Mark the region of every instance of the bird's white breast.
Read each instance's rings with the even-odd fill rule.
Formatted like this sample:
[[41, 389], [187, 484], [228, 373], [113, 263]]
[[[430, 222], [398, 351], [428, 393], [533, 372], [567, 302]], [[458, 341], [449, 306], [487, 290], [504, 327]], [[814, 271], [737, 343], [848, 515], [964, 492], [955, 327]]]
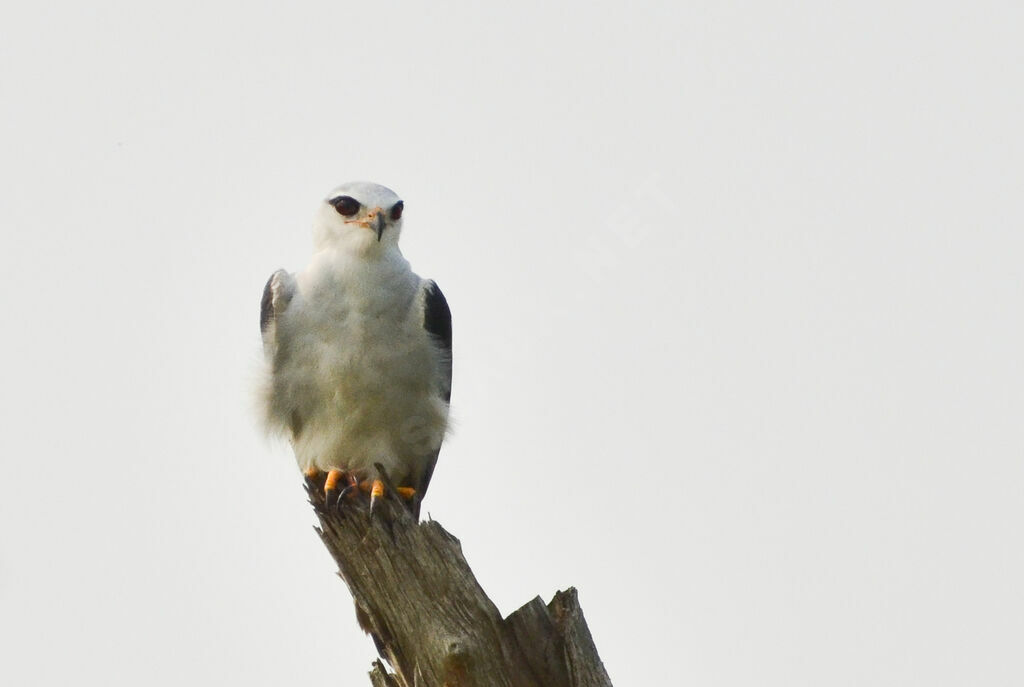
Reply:
[[382, 462], [397, 483], [411, 481], [441, 445], [447, 419], [447, 404], [439, 395], [440, 352], [423, 327], [423, 283], [398, 252], [373, 260], [357, 259], [327, 251], [317, 254], [309, 268], [296, 275], [297, 290], [292, 302], [277, 322], [279, 353], [272, 372], [271, 407], [283, 425], [299, 417], [302, 426], [293, 441], [299, 467], [339, 468], [367, 472], [375, 462]]

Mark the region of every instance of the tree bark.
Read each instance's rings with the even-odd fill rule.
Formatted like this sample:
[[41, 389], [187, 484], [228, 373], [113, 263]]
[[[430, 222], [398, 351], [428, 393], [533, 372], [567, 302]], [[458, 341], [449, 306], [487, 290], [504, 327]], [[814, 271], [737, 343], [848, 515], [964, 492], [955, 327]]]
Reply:
[[347, 584], [354, 598], [358, 623], [372, 638], [393, 672], [376, 660], [369, 675], [373, 687], [612, 687], [599, 657], [573, 588], [557, 593], [548, 605], [537, 597], [504, 619], [481, 588], [464, 558], [459, 541], [433, 520], [417, 523], [405, 505], [392, 497], [376, 504], [372, 518], [365, 498], [345, 498], [340, 508], [326, 506], [321, 485], [310, 485], [308, 492], [321, 525], [316, 529], [339, 567], [339, 575]]

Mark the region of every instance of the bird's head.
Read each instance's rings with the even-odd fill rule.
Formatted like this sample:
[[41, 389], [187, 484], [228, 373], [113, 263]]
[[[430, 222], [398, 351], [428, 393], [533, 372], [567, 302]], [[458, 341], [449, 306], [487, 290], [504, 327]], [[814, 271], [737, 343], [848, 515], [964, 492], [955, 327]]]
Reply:
[[335, 247], [363, 254], [383, 251], [396, 246], [401, 232], [402, 223], [403, 201], [389, 188], [370, 182], [348, 182], [331, 191], [319, 208], [314, 221], [314, 243], [318, 249]]

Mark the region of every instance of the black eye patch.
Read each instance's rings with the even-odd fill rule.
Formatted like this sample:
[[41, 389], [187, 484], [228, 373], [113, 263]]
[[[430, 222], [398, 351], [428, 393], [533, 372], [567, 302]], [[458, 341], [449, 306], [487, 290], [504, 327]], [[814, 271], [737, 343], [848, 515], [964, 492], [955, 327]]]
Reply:
[[361, 204], [356, 200], [349, 196], [340, 196], [328, 201], [336, 210], [340, 214], [344, 216], [350, 216], [354, 215], [359, 211]]
[[401, 218], [404, 207], [404, 201], [399, 201], [391, 208], [390, 213], [390, 217], [394, 222]]

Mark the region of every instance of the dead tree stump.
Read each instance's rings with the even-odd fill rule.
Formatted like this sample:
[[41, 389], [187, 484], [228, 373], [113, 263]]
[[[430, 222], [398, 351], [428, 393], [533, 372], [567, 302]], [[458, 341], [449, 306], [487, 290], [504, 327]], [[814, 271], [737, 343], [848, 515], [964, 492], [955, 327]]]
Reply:
[[359, 624], [373, 639], [382, 658], [386, 659], [393, 672], [376, 660], [369, 675], [374, 687], [612, 687], [600, 660], [573, 588], [557, 593], [547, 605], [538, 596], [504, 620], [481, 588], [464, 558], [459, 541], [433, 520], [417, 523], [404, 505], [389, 498], [377, 504], [372, 519], [365, 498], [346, 499], [340, 509], [326, 506], [322, 489], [316, 484], [307, 490], [321, 525], [316, 529], [339, 567], [339, 574], [352, 592]]

